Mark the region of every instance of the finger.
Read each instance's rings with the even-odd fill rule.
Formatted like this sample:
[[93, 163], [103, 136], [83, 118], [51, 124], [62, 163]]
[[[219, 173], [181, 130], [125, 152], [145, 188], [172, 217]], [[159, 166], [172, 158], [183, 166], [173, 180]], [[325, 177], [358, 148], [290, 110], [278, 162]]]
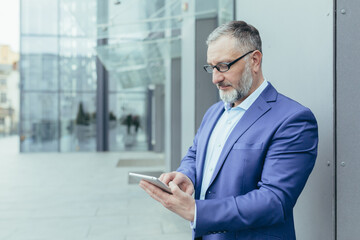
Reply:
[[157, 187], [151, 184], [152, 183], [147, 183], [146, 181], [142, 181], [144, 182], [140, 184], [142, 185], [141, 187], [154, 199], [159, 202], [166, 208], [170, 210], [172, 210], [172, 208], [174, 204], [173, 199], [174, 201], [173, 195], [166, 193]]
[[169, 186], [173, 194], [179, 196], [180, 193], [181, 195], [182, 191], [177, 184], [176, 184], [172, 181], [170, 181], [169, 184]]
[[184, 180], [182, 174], [183, 176], [183, 174], [179, 172], [174, 172], [174, 175], [171, 181], [173, 181], [175, 184], [180, 185]]
[[154, 199], [160, 202], [161, 203], [163, 203], [164, 195], [163, 196], [164, 192], [163, 191], [155, 186], [154, 185], [142, 180], [139, 184], [139, 186], [143, 189]]
[[159, 179], [162, 181], [164, 181], [164, 179], [171, 178], [171, 176], [172, 172], [168, 173], [170, 172], [166, 173], [164, 173], [160, 175]]
[[165, 174], [161, 180], [161, 181], [167, 185], [168, 185], [169, 182], [173, 180], [176, 176], [177, 175], [173, 172]]
[[159, 196], [159, 192], [157, 192], [158, 189], [153, 185], [145, 181], [140, 181], [139, 186], [143, 189], [153, 198], [158, 201], [162, 200], [161, 199]]
[[176, 178], [172, 181], [175, 183], [180, 187], [180, 189], [187, 193], [187, 194], [192, 195], [194, 191], [194, 187], [191, 180], [185, 175], [184, 175], [179, 178]]
[[185, 193], [190, 194], [188, 195], [192, 195], [194, 193], [194, 189], [192, 185], [190, 186], [185, 187]]
[[190, 195], [192, 195], [194, 191], [194, 187], [192, 183], [189, 184], [188, 182], [184, 183], [179, 187], [182, 189], [183, 189], [183, 191]]
[[160, 175], [159, 180], [162, 181], [163, 181], [164, 178], [166, 174], [164, 173]]
[[173, 180], [177, 185], [182, 185], [186, 186], [188, 185], [192, 185], [192, 182], [185, 174], [178, 172], [177, 171], [176, 176]]

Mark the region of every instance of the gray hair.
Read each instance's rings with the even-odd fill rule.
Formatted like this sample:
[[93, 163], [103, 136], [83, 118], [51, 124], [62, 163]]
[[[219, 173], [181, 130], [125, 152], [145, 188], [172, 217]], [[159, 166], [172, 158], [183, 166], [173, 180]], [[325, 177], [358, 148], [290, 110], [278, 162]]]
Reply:
[[227, 36], [232, 37], [236, 39], [236, 47], [244, 52], [254, 50], [258, 50], [262, 53], [262, 45], [260, 36], [259, 32], [256, 28], [249, 24], [243, 21], [231, 21], [220, 26], [215, 29], [208, 37], [207, 42], [206, 40], [207, 45], [211, 44], [223, 36]]

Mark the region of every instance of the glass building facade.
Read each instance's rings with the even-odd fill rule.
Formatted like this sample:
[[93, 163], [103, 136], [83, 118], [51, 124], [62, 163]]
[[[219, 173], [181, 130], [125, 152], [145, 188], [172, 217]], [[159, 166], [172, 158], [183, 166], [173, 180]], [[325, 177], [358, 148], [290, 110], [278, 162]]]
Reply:
[[[171, 59], [181, 57], [182, 13], [187, 10], [187, 2], [179, 0], [157, 0], [111, 1], [91, 0], [87, 1], [75, 0], [21, 0], [21, 60], [20, 65], [21, 83], [20, 152], [32, 152], [55, 151], [62, 152], [85, 151], [164, 151], [164, 140], [165, 84], [170, 77]], [[199, 12], [216, 11], [219, 23], [233, 19], [233, 1], [221, 0], [219, 1], [195, 1]]]
[[25, 152], [48, 151], [59, 151], [63, 152], [74, 151], [95, 151], [95, 143], [96, 133], [95, 129], [96, 119], [96, 110], [95, 106], [97, 82], [96, 67], [96, 55], [94, 49], [96, 45], [96, 39], [90, 38], [83, 33], [71, 11], [79, 11], [95, 28], [96, 18], [96, 5], [89, 2], [74, 2], [58, 0], [21, 0], [21, 60], [20, 64], [21, 82], [21, 119], [20, 132], [21, 138], [20, 151]]

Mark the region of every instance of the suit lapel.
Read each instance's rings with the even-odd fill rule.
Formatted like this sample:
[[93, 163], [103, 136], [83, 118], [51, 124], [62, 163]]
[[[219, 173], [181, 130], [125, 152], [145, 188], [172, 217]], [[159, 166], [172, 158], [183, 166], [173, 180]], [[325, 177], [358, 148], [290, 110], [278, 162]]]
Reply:
[[[270, 110], [270, 106], [265, 99], [266, 99], [266, 96], [276, 97], [277, 92], [270, 84], [245, 113], [244, 115], [237, 124], [229, 136], [220, 155], [217, 165], [209, 185], [210, 186], [218, 174], [234, 144], [256, 121], [268, 111]], [[269, 101], [273, 101], [270, 98]]]
[[200, 190], [202, 182], [203, 175], [203, 171], [206, 155], [208, 143], [212, 132], [219, 118], [220, 118], [224, 111], [224, 107], [222, 102], [221, 102], [212, 115], [209, 119], [209, 122], [205, 125], [203, 130], [199, 139], [205, 139], [205, 141], [198, 141], [197, 153], [196, 170], [197, 181], [196, 182], [196, 188], [199, 188], [199, 191], [195, 191], [200, 194]]

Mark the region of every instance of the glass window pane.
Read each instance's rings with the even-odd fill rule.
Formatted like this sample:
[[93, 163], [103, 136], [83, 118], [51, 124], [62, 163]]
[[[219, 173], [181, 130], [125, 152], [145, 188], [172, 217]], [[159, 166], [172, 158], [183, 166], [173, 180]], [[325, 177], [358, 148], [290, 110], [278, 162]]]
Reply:
[[97, 0], [85, 0], [87, 1], [79, 0], [59, 0], [59, 8], [60, 16], [59, 27], [60, 35], [65, 36], [87, 37], [94, 39], [96, 38], [96, 31], [97, 27], [96, 23], [97, 19]]
[[109, 94], [109, 145], [109, 151], [144, 151], [148, 150], [147, 133], [147, 117], [146, 106], [147, 92], [144, 90], [128, 90]]
[[21, 40], [22, 49], [20, 69], [21, 73], [21, 78], [23, 90], [58, 90], [58, 65], [57, 42], [56, 38], [38, 37], [22, 37]]
[[58, 106], [58, 95], [55, 93], [48, 92], [50, 93], [23, 93], [22, 95], [21, 130], [20, 134], [22, 139], [21, 146], [21, 152], [54, 151], [58, 151], [58, 109], [53, 106]]
[[34, 35], [38, 34], [57, 35], [58, 33], [58, 1], [50, 0], [21, 0], [21, 34], [30, 34]]
[[96, 151], [96, 112], [95, 108], [96, 104], [96, 93], [62, 93], [60, 102], [61, 100], [60, 122], [61, 126], [60, 147], [60, 152], [85, 151]]
[[95, 53], [93, 49], [95, 46], [95, 40], [84, 39], [70, 38], [60, 38], [60, 55], [59, 59], [60, 75], [60, 83], [62, 91], [96, 91], [97, 83], [96, 62], [96, 58]]

